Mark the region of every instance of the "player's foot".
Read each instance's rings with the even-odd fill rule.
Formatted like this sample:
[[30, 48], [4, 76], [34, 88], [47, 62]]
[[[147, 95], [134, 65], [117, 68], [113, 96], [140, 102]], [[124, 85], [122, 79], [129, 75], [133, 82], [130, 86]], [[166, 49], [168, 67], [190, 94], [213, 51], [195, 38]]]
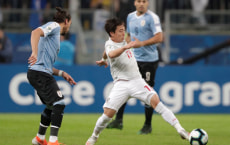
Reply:
[[146, 125], [146, 123], [140, 131], [139, 130], [137, 134], [148, 134], [152, 132], [152, 128], [151, 125]]
[[85, 145], [94, 145], [96, 142], [98, 138], [94, 136], [91, 136], [87, 141]]
[[114, 120], [108, 124], [106, 128], [110, 129], [114, 128], [122, 130], [123, 129], [123, 125], [122, 120]]
[[59, 143], [57, 139], [56, 142], [48, 142], [48, 145], [64, 145], [66, 144], [60, 143]]
[[42, 140], [37, 136], [33, 138], [32, 141], [32, 145], [47, 145], [47, 141], [46, 140]]
[[180, 135], [182, 139], [190, 140], [189, 139], [189, 132], [188, 132], [183, 129], [177, 132], [180, 134]]

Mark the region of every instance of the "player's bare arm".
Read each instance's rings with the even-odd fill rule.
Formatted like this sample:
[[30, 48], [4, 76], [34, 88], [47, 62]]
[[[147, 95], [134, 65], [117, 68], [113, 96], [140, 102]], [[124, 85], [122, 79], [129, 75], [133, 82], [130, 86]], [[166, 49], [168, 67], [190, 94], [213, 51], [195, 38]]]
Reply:
[[110, 58], [114, 58], [119, 56], [127, 49], [133, 48], [136, 44], [136, 41], [132, 41], [130, 42], [126, 45], [120, 48], [110, 51], [108, 55], [109, 55]]
[[72, 77], [66, 72], [62, 70], [59, 70], [55, 68], [53, 68], [53, 75], [60, 76], [62, 77], [72, 85], [76, 85], [76, 83]]
[[143, 46], [155, 44], [163, 42], [163, 33], [162, 32], [158, 32], [158, 33], [154, 35], [154, 36], [149, 39], [144, 41], [140, 41], [140, 40], [134, 37], [134, 38], [136, 42], [136, 46], [135, 44], [134, 48], [138, 48]]
[[44, 36], [44, 32], [39, 28], [37, 28], [31, 32], [31, 41], [32, 53], [28, 60], [28, 62], [30, 65], [34, 65], [36, 63], [37, 59], [38, 47], [38, 43], [40, 39], [41, 36]]
[[103, 66], [104, 64], [105, 68], [108, 67], [107, 56], [105, 50], [103, 53], [102, 59], [98, 61], [96, 61], [96, 64], [100, 66]]
[[102, 59], [106, 60], [107, 58], [106, 52], [104, 50], [103, 54]]

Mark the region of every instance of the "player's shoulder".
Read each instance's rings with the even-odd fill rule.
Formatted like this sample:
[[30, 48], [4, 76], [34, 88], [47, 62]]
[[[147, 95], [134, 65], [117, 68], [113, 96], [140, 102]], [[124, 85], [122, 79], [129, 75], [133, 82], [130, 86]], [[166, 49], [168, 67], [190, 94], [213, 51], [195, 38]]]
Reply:
[[106, 41], [105, 44], [105, 48], [109, 46], [111, 46], [109, 47], [113, 46], [113, 41], [110, 39]]
[[137, 11], [134, 11], [130, 13], [129, 12], [128, 17], [132, 17], [135, 16], [136, 12]]
[[54, 29], [60, 27], [60, 25], [56, 22], [48, 22], [48, 26], [49, 26]]
[[57, 34], [55, 33], [59, 34], [60, 32], [60, 25], [56, 22], [47, 22], [47, 23], [39, 27], [40, 28], [43, 30], [45, 37], [48, 35], [53, 34]]
[[45, 28], [51, 30], [57, 28], [61, 27], [60, 26], [57, 22], [51, 21], [52, 22], [48, 22], [40, 27]]
[[157, 14], [150, 10], [149, 9], [146, 13], [146, 16], [149, 17], [154, 18], [152, 19], [159, 18], [159, 16]]

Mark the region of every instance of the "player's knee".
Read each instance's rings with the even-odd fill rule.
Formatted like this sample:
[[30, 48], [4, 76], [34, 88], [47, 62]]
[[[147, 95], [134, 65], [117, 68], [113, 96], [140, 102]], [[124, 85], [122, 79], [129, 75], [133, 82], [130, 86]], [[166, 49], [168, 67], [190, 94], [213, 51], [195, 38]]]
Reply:
[[62, 114], [64, 112], [65, 106], [65, 105], [58, 104], [53, 106], [53, 111], [51, 112], [60, 113]]
[[108, 108], [104, 108], [104, 115], [109, 116], [107, 117], [111, 118], [116, 114], [116, 110], [115, 110]]
[[160, 101], [160, 100], [157, 94], [154, 94], [151, 98], [150, 103], [153, 108], [155, 108]]
[[51, 121], [51, 112], [53, 111], [47, 108], [44, 108], [46, 109], [42, 112], [41, 117], [41, 124], [46, 125], [44, 126], [49, 126]]
[[61, 127], [62, 120], [64, 112], [65, 105], [56, 104], [58, 105], [54, 105], [53, 108], [51, 116], [51, 124], [58, 127]]

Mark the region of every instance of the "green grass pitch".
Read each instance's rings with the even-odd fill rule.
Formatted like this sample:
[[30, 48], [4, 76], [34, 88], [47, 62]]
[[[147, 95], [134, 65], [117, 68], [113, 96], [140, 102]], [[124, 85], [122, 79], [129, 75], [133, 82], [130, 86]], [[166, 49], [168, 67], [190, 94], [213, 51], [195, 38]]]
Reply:
[[[189, 142], [181, 139], [174, 128], [172, 127], [162, 119], [160, 115], [154, 115], [152, 122], [153, 130], [151, 134], [145, 135], [137, 135], [138, 130], [142, 127], [144, 120], [144, 114], [129, 114], [125, 113], [124, 116], [124, 120], [123, 122], [124, 126], [123, 130], [111, 129], [104, 129], [101, 134], [99, 139], [96, 145], [189, 145]], [[40, 114], [21, 114], [9, 113], [11, 114], [1, 113], [0, 116], [0, 145], [31, 145], [31, 139], [35, 136], [37, 132], [40, 119]], [[209, 136], [209, 140], [208, 145], [230, 145], [230, 114], [176, 114], [182, 125], [186, 130], [190, 131], [196, 128], [202, 128], [207, 131]], [[59, 133], [59, 141], [64, 143], [67, 145], [84, 145], [89, 136], [91, 135], [96, 121], [101, 114], [67, 114], [67, 112], [64, 116], [63, 123]], [[48, 140], [49, 128], [48, 130], [46, 138]]]

